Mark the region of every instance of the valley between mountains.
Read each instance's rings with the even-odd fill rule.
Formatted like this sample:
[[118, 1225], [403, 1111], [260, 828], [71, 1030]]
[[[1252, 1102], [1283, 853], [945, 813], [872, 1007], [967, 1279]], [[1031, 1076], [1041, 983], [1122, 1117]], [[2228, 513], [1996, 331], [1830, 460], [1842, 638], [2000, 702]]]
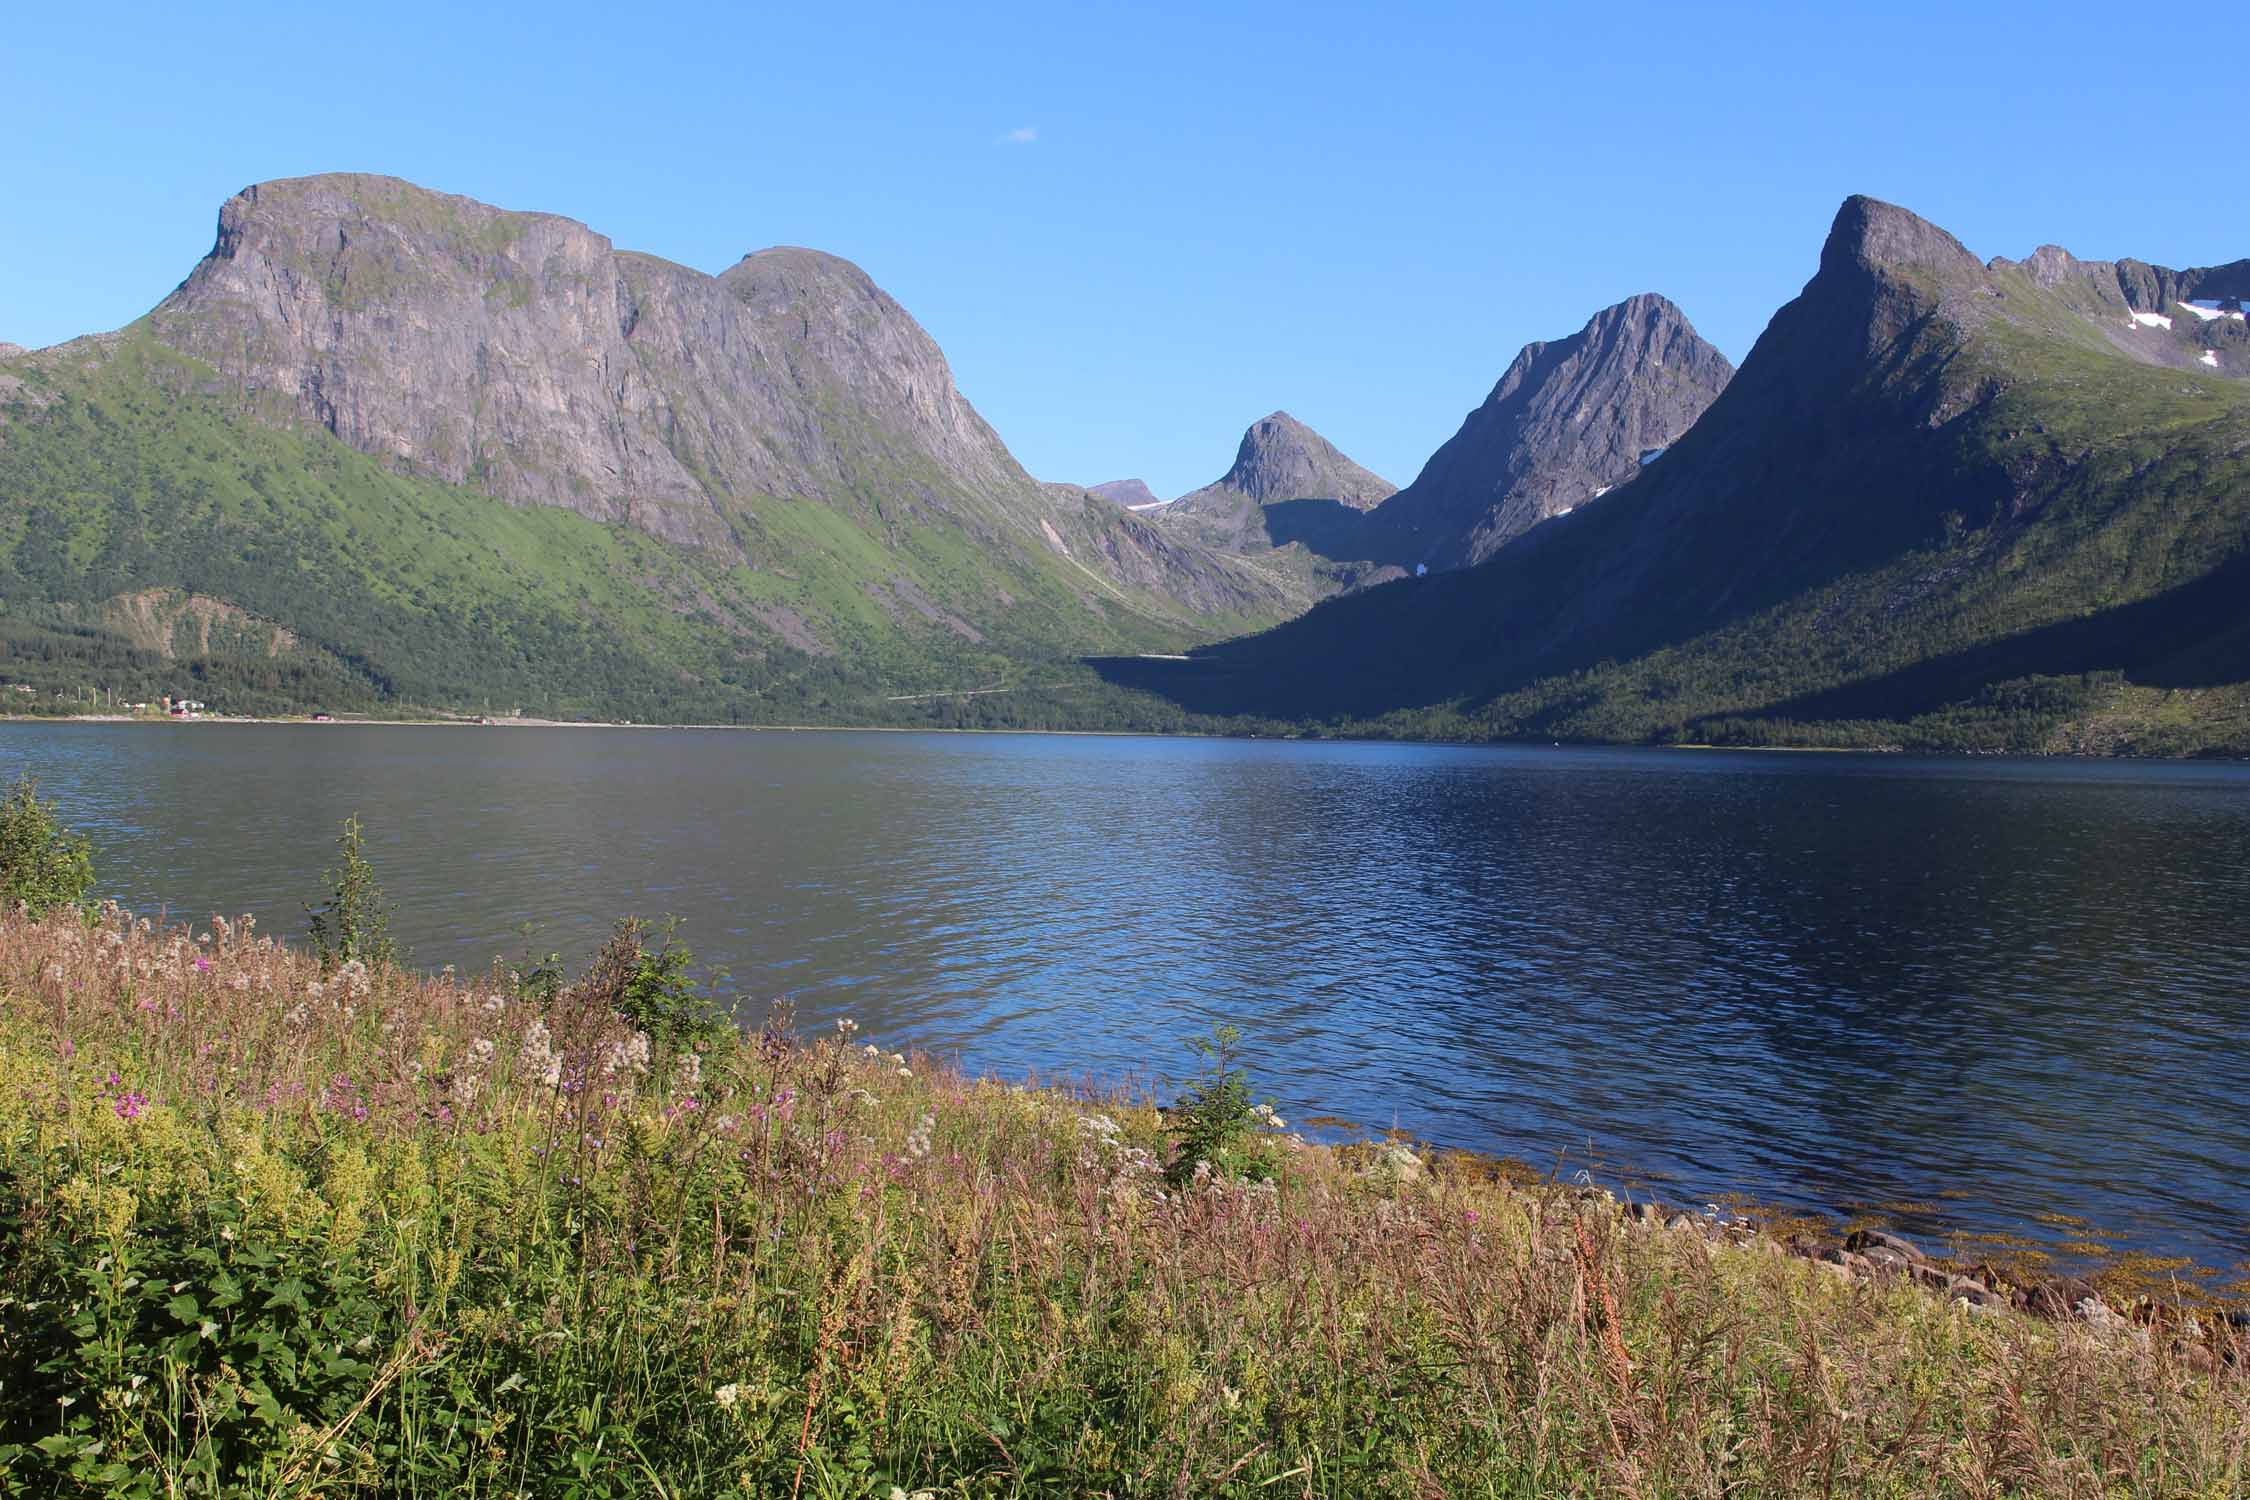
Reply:
[[2056, 248], [1987, 262], [1908, 210], [1860, 197], [1843, 203], [1802, 294], [1779, 310], [1738, 371], [1660, 294], [1636, 294], [1503, 361], [1494, 387], [1403, 488], [1369, 471], [1282, 410], [1251, 424], [1223, 475], [1169, 502], [1133, 479], [1083, 485], [1034, 479], [962, 395], [931, 337], [855, 265], [807, 248], [756, 250], [715, 276], [625, 249], [566, 217], [506, 211], [384, 177], [336, 175], [259, 184], [223, 204], [212, 251], [140, 321], [36, 352], [0, 345], [0, 650], [39, 703], [91, 689], [134, 700], [187, 691], [225, 712], [479, 713], [682, 721], [1126, 729], [2157, 754], [2250, 753], [2250, 260], [2205, 269], [2079, 260]]

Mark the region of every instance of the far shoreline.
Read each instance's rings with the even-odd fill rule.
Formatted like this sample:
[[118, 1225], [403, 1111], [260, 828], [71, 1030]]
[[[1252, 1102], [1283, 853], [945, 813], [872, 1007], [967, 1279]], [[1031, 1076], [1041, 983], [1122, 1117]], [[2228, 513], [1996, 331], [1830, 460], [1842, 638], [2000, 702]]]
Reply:
[[1032, 736], [1218, 742], [1359, 745], [1489, 750], [1680, 751], [1713, 753], [1895, 756], [1938, 761], [2007, 761], [2161, 765], [2250, 765], [2250, 756], [2222, 755], [2163, 756], [2026, 750], [1915, 749], [1903, 746], [1733, 745], [1693, 742], [1656, 744], [1603, 741], [1421, 739], [1356, 735], [1222, 734], [1191, 731], [939, 726], [927, 725], [674, 723], [510, 717], [485, 720], [450, 717], [394, 718], [339, 717], [320, 721], [307, 716], [209, 716], [183, 720], [167, 716], [119, 714], [27, 715], [0, 713], [0, 724], [107, 724], [143, 727], [256, 726], [715, 731], [787, 733], [862, 733], [985, 736]]

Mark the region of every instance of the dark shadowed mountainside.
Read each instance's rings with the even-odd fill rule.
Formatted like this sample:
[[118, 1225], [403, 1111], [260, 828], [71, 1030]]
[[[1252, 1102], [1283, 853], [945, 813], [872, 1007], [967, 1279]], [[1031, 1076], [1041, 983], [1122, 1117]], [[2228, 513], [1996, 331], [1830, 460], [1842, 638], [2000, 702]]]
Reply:
[[2250, 382], [2229, 300], [2242, 295], [2242, 265], [2192, 270], [2072, 262], [2059, 252], [1984, 265], [1947, 233], [1899, 207], [1855, 197], [1839, 211], [1812, 281], [1779, 312], [1722, 394], [1661, 460], [1600, 499], [1534, 528], [1478, 566], [1351, 594], [1265, 635], [1203, 651], [1192, 664], [1117, 670], [1186, 704], [1273, 713], [1395, 734], [2185, 752], [2250, 745]]

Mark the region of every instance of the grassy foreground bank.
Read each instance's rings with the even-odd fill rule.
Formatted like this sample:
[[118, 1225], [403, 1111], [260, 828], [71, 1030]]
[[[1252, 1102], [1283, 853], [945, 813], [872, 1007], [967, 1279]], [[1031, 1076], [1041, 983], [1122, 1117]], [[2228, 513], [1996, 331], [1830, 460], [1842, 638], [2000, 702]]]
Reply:
[[735, 1035], [647, 1005], [645, 963], [618, 949], [573, 984], [544, 973], [425, 978], [382, 962], [321, 963], [235, 922], [178, 930], [69, 909], [0, 918], [0, 1493], [265, 1496], [1022, 1495], [2239, 1496], [2250, 1490], [2250, 1380], [2235, 1342], [2197, 1360], [2144, 1331], [1992, 1311], [1746, 1243], [1641, 1223], [1598, 1195], [1509, 1185], [1292, 1141], [1260, 1117], [1214, 1154], [1272, 1178], [1165, 1175], [1179, 1145], [1153, 1108], [974, 1080], [852, 1033]]

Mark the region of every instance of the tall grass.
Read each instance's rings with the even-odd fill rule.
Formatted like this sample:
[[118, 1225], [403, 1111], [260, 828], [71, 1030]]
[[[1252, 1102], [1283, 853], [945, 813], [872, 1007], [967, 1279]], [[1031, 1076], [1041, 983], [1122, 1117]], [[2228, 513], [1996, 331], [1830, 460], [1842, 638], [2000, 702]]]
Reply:
[[852, 1033], [637, 1031], [619, 1015], [623, 964], [559, 989], [345, 962], [332, 971], [238, 923], [165, 931], [116, 912], [0, 918], [0, 1493], [16, 1495], [779, 1496], [2003, 1496], [2241, 1496], [2250, 1486], [2250, 1374], [2223, 1328], [2194, 1342], [1971, 1309], [1902, 1282], [1862, 1284], [1768, 1246], [1643, 1225], [1597, 1194], [1510, 1187], [1291, 1141], [1260, 1116], [1271, 1181], [1206, 1172], [1167, 1182], [1173, 1142], [1153, 1108], [974, 1079]]

